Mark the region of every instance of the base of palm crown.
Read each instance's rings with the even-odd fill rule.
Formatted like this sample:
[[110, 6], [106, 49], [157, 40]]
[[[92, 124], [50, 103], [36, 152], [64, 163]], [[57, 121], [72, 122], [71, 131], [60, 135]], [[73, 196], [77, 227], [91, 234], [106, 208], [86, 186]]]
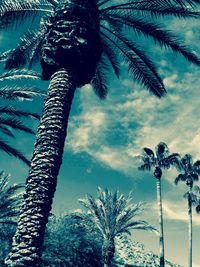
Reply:
[[160, 167], [156, 167], [154, 172], [154, 176], [158, 179], [160, 179], [162, 175], [162, 171]]
[[102, 48], [99, 35], [99, 16], [97, 6], [90, 0], [86, 0], [82, 1], [78, 0], [71, 0], [66, 3], [62, 3], [55, 8], [55, 12], [47, 23], [46, 37], [43, 44], [41, 64], [43, 69], [43, 79], [48, 80], [50, 79], [51, 75], [61, 68], [69, 69], [74, 72], [77, 82], [77, 86], [83, 85], [90, 82], [95, 72], [96, 66], [102, 54]]

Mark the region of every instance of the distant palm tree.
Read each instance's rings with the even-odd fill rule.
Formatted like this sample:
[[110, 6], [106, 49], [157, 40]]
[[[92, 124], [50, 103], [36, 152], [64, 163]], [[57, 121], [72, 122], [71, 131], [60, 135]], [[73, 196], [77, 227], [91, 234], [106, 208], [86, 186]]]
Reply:
[[144, 163], [139, 167], [139, 170], [145, 171], [146, 170], [150, 171], [153, 167], [154, 173], [154, 177], [156, 178], [157, 190], [157, 199], [159, 211], [159, 216], [160, 236], [160, 265], [161, 267], [165, 266], [164, 247], [164, 239], [163, 220], [162, 199], [161, 181], [162, 175], [162, 169], [169, 169], [171, 165], [172, 165], [178, 160], [178, 156], [179, 156], [177, 153], [169, 154], [169, 150], [166, 144], [162, 142], [161, 142], [156, 146], [155, 150], [155, 154], [150, 148], [143, 148], [143, 150], [142, 159]]
[[[56, 188], [57, 178], [62, 160], [65, 139], [67, 134], [68, 117], [76, 88], [91, 82], [95, 92], [101, 98], [105, 98], [108, 90], [107, 81], [110, 65], [116, 75], [120, 77], [121, 62], [124, 61], [133, 80], [140, 83], [156, 96], [161, 97], [166, 93], [163, 83], [156, 69], [155, 65], [139, 44], [138, 38], [127, 37], [127, 29], [138, 37], [142, 35], [153, 40], [162, 47], [167, 47], [180, 54], [193, 63], [199, 66], [200, 60], [195, 53], [188, 49], [179, 38], [167, 30], [159, 22], [159, 17], [174, 16], [178, 18], [198, 18], [200, 13], [195, 11], [195, 4], [199, 4], [200, 0], [170, 0], [166, 1], [156, 0], [148, 1], [144, 0], [134, 1], [125, 0], [118, 4], [110, 0], [25, 0], [2, 0], [0, 10], [0, 28], [6, 28], [12, 24], [18, 25], [26, 19], [26, 28], [36, 26], [35, 30], [29, 31], [22, 38], [17, 48], [7, 51], [3, 55], [6, 69], [19, 68], [26, 66], [32, 67], [35, 62], [40, 61], [42, 69], [42, 77], [46, 80], [51, 80], [42, 118], [41, 119], [33, 154], [31, 168], [26, 184], [25, 203], [14, 240], [13, 249], [10, 254], [8, 264], [18, 263], [22, 265], [37, 266], [40, 258], [45, 228]], [[29, 223], [35, 226], [30, 228]]]
[[9, 175], [5, 175], [5, 174], [2, 170], [0, 173], [0, 237], [1, 245], [0, 247], [1, 251], [0, 266], [4, 266], [3, 261], [8, 252], [11, 247], [11, 243], [10, 243], [12, 235], [14, 234], [14, 228], [16, 228], [17, 219], [19, 214], [20, 207], [22, 204], [22, 189], [25, 187], [21, 184], [15, 184], [11, 186], [7, 185], [9, 184]]
[[[192, 267], [192, 205], [195, 204], [196, 206], [196, 210], [198, 213], [198, 209], [197, 198], [193, 191], [193, 187], [194, 183], [195, 182], [199, 180], [200, 170], [200, 159], [195, 162], [193, 162], [192, 156], [188, 154], [187, 154], [177, 162], [176, 166], [178, 170], [181, 173], [175, 178], [175, 182], [176, 186], [179, 182], [183, 182], [188, 186], [188, 190], [184, 197], [187, 198], [188, 204], [188, 216], [189, 222], [188, 220], [189, 226], [189, 258], [188, 267]], [[197, 192], [198, 188], [199, 187], [195, 187]]]
[[[3, 135], [4, 135], [10, 138], [15, 138], [15, 134], [14, 134], [13, 130], [17, 130], [25, 133], [34, 134], [33, 130], [29, 127], [28, 127], [22, 122], [23, 118], [34, 119], [39, 119], [39, 117], [36, 113], [24, 111], [14, 106], [13, 103], [16, 103], [16, 101], [32, 100], [33, 96], [42, 94], [41, 90], [34, 86], [26, 85], [18, 85], [8, 84], [4, 81], [10, 81], [22, 79], [38, 79], [38, 76], [34, 71], [18, 70], [16, 71], [10, 71], [0, 74], [0, 135], [1, 133], [0, 142], [0, 149], [8, 154], [18, 158], [24, 162], [28, 165], [30, 165], [30, 161], [25, 157], [23, 153], [11, 145], [4, 139]], [[8, 103], [12, 100], [12, 104]]]
[[98, 197], [96, 198], [88, 194], [84, 199], [79, 199], [80, 203], [84, 205], [89, 212], [89, 220], [91, 220], [99, 230], [101, 232], [103, 239], [103, 243], [102, 252], [104, 267], [110, 267], [115, 253], [115, 238], [120, 235], [127, 234], [131, 235], [131, 230], [145, 230], [156, 231], [154, 227], [153, 227], [145, 221], [136, 219], [134, 218], [138, 215], [143, 211], [143, 203], [133, 204], [133, 200], [130, 194], [127, 196], [120, 194], [117, 190], [113, 193], [107, 189], [103, 190], [100, 187], [98, 190]]

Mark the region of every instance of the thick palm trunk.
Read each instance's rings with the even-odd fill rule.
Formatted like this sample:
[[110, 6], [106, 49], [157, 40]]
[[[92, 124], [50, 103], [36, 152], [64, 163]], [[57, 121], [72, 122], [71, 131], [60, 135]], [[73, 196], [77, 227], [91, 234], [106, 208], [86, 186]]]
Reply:
[[160, 236], [159, 246], [160, 252], [160, 267], [164, 267], [165, 266], [164, 251], [164, 239], [163, 222], [163, 218], [162, 203], [161, 186], [161, 179], [157, 179], [157, 199], [159, 211], [159, 220]]
[[57, 177], [62, 160], [63, 151], [69, 114], [76, 86], [72, 74], [68, 71], [62, 69], [53, 75], [50, 83], [48, 95], [45, 104], [43, 114], [41, 118], [34, 150], [29, 175], [26, 182], [26, 187], [24, 195], [24, 203], [21, 211], [16, 234], [15, 235], [13, 241], [12, 249], [6, 261], [7, 266], [39, 266], [39, 262], [41, 254], [41, 250], [44, 237], [45, 228], [51, 208], [54, 193], [56, 189]]
[[192, 267], [192, 205], [191, 198], [190, 194], [192, 189], [190, 187], [190, 191], [188, 197], [188, 213], [189, 225], [188, 229], [189, 239], [189, 253], [188, 266], [191, 267]]
[[103, 260], [103, 267], [110, 267], [111, 265], [112, 259], [114, 258], [115, 250], [115, 246], [114, 239], [108, 239], [110, 240], [105, 240], [103, 246], [102, 252]]

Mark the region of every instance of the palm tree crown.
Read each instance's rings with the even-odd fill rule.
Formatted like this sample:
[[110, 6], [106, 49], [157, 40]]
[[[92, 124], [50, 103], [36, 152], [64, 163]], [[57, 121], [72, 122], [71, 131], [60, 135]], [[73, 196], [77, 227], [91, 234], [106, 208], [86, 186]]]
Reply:
[[88, 219], [91, 220], [100, 232], [103, 238], [102, 253], [104, 267], [110, 267], [113, 258], [115, 253], [115, 238], [122, 235], [127, 234], [131, 235], [131, 230], [150, 230], [156, 232], [155, 228], [143, 220], [139, 220], [135, 218], [138, 215], [143, 211], [143, 203], [139, 203], [134, 205], [132, 203], [132, 198], [130, 194], [126, 197], [125, 195], [121, 194], [117, 191], [113, 193], [107, 189], [103, 190], [100, 188], [98, 188], [98, 197], [96, 200], [92, 195], [87, 195], [85, 199], [78, 200], [88, 209], [89, 213]]
[[200, 60], [195, 53], [189, 50], [178, 37], [165, 29], [159, 22], [159, 18], [165, 16], [173, 16], [181, 18], [194, 18], [199, 17], [200, 13], [195, 10], [195, 4], [199, 4], [200, 0], [171, 0], [165, 1], [155, 0], [147, 1], [143, 0], [135, 1], [125, 1], [121, 4], [115, 4], [110, 0], [72, 0], [68, 1], [48, 0], [31, 0], [27, 1], [15, 0], [13, 1], [3, 0], [0, 9], [0, 28], [8, 27], [12, 23], [17, 24], [23, 20], [32, 17], [35, 24], [38, 24], [38, 28], [25, 34], [16, 48], [5, 52], [1, 57], [5, 62], [5, 68], [8, 69], [24, 67], [27, 64], [30, 68], [36, 61], [40, 60], [43, 71], [43, 79], [50, 79], [51, 75], [61, 68], [71, 69], [76, 77], [76, 82], [78, 86], [91, 82], [96, 93], [103, 99], [107, 93], [107, 79], [110, 65], [119, 78], [120, 72], [120, 63], [119, 56], [121, 56], [128, 66], [129, 72], [133, 79], [141, 83], [156, 96], [160, 97], [165, 94], [165, 89], [161, 79], [157, 72], [155, 65], [139, 44], [136, 38], [134, 40], [127, 36], [127, 30], [131, 29], [132, 33], [141, 34], [146, 37], [151, 38], [162, 47], [169, 47], [174, 51], [179, 53], [192, 63], [200, 65]]
[[154, 231], [156, 229], [149, 225], [146, 221], [140, 220], [135, 219], [136, 216], [140, 214], [144, 209], [144, 203], [133, 204], [133, 200], [130, 193], [128, 196], [121, 194], [117, 191], [113, 193], [107, 189], [104, 190], [98, 187], [98, 198], [88, 195], [83, 199], [79, 199], [80, 203], [84, 205], [88, 210], [90, 216], [92, 220], [101, 232], [104, 238], [114, 238], [119, 235], [123, 234], [127, 234], [131, 235], [130, 230], [139, 229], [146, 230], [150, 230]]
[[188, 154], [185, 155], [185, 156], [178, 161], [176, 163], [176, 167], [180, 173], [175, 179], [175, 184], [177, 184], [182, 181], [186, 183], [186, 185], [193, 187], [194, 182], [199, 180], [200, 170], [200, 160], [193, 162], [192, 156]]
[[163, 142], [160, 142], [155, 148], [155, 154], [150, 148], [144, 147], [143, 150], [141, 158], [143, 162], [143, 163], [139, 168], [139, 170], [151, 170], [152, 168], [156, 168], [155, 169], [154, 175], [158, 178], [161, 178], [162, 175], [161, 170], [162, 168], [167, 169], [169, 169], [171, 165], [173, 165], [178, 161], [179, 155], [178, 153], [173, 153], [171, 154], [170, 155], [168, 146]]
[[10, 81], [22, 79], [37, 79], [40, 77], [36, 73], [32, 71], [22, 70], [12, 71], [5, 72], [0, 75], [0, 99], [3, 103], [0, 103], [0, 135], [1, 133], [0, 142], [0, 150], [4, 151], [10, 155], [17, 157], [28, 165], [30, 164], [29, 160], [26, 158], [22, 152], [11, 145], [4, 139], [4, 135], [11, 139], [16, 137], [13, 130], [17, 130], [25, 133], [34, 134], [34, 132], [31, 128], [26, 126], [23, 121], [23, 118], [32, 119], [39, 119], [39, 115], [33, 112], [28, 112], [21, 109], [12, 104], [7, 104], [11, 101], [17, 101], [32, 100], [33, 96], [38, 95], [42, 95], [42, 91], [37, 88], [37, 87], [29, 85], [20, 85], [6, 84], [5, 81]]

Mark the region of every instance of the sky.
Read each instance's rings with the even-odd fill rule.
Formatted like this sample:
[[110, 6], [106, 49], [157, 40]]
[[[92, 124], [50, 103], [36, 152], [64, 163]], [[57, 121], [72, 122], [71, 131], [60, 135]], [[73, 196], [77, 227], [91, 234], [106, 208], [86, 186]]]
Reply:
[[[68, 132], [62, 166], [58, 178], [58, 184], [53, 206], [53, 212], [58, 215], [70, 210], [81, 208], [77, 200], [87, 193], [96, 195], [97, 186], [106, 187], [113, 191], [117, 189], [126, 195], [131, 190], [135, 202], [142, 201], [146, 202], [146, 210], [143, 217], [158, 228], [158, 214], [156, 202], [156, 183], [151, 172], [141, 172], [137, 169], [140, 164], [138, 157], [143, 147], [149, 147], [153, 149], [160, 141], [167, 142], [171, 152], [177, 152], [183, 155], [187, 153], [192, 154], [195, 159], [200, 159], [200, 128], [199, 124], [200, 104], [200, 68], [193, 66], [177, 55], [168, 50], [166, 51], [154, 46], [152, 42], [145, 42], [145, 49], [155, 61], [168, 93], [166, 97], [158, 99], [153, 96], [141, 86], [132, 81], [125, 70], [126, 66], [122, 64], [123, 74], [119, 81], [111, 73], [108, 98], [104, 101], [99, 100], [94, 93], [90, 85], [77, 89], [70, 116]], [[177, 174], [176, 170], [165, 171], [162, 182], [166, 254], [166, 258], [173, 262], [187, 266], [188, 251], [187, 230], [187, 204], [183, 196], [187, 188], [183, 185], [175, 186], [173, 182]], [[200, 43], [199, 20], [193, 20], [188, 21], [171, 19], [167, 22], [168, 28], [177, 30], [192, 49], [200, 55]], [[12, 182], [24, 182], [27, 176], [28, 171], [27, 167], [16, 159], [10, 157], [1, 152], [0, 156], [1, 168], [12, 175]], [[200, 216], [194, 214], [193, 221], [194, 236], [193, 245], [194, 267], [200, 267], [199, 249], [200, 245]], [[148, 250], [158, 253], [158, 237], [151, 233], [133, 232], [133, 239], [142, 242]], [[34, 137], [18, 134], [15, 143], [18, 148], [25, 152], [27, 156], [31, 157], [34, 141]], [[0, 33], [0, 51], [14, 46], [13, 36], [18, 37], [21, 30], [14, 30]], [[28, 109], [34, 111], [41, 112], [42, 106], [42, 99], [36, 99], [24, 106]], [[43, 88], [47, 88], [48, 82], [42, 82], [38, 85]], [[32, 126], [36, 129], [37, 123], [33, 122]]]

